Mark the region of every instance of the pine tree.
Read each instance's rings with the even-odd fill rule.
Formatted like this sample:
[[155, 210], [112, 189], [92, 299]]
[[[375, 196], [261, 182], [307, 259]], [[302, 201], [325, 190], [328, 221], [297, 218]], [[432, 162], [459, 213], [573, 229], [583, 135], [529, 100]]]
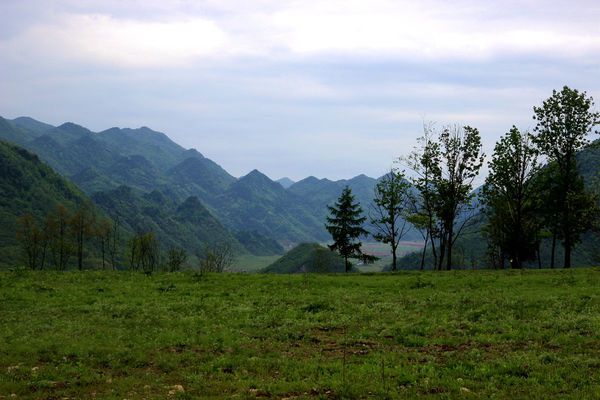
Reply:
[[338, 251], [345, 261], [345, 268], [348, 273], [350, 268], [349, 258], [359, 258], [368, 260], [372, 257], [363, 254], [361, 250], [362, 243], [357, 239], [362, 235], [368, 235], [368, 232], [361, 226], [367, 219], [362, 215], [363, 211], [358, 202], [354, 203], [355, 199], [350, 188], [346, 185], [334, 206], [328, 206], [331, 215], [327, 219], [327, 223], [326, 228], [331, 235], [334, 243], [328, 246], [332, 251]]

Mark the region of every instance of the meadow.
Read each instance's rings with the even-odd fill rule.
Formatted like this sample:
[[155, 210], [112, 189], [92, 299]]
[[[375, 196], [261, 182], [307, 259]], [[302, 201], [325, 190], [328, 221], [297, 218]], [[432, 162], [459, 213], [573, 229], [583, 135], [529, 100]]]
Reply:
[[413, 272], [390, 274], [302, 275], [162, 273], [146, 275], [140, 273], [103, 271], [55, 272], [0, 271], [0, 398], [72, 399], [77, 398], [127, 399], [258, 398], [300, 399], [371, 398], [600, 398], [600, 269], [568, 270]]

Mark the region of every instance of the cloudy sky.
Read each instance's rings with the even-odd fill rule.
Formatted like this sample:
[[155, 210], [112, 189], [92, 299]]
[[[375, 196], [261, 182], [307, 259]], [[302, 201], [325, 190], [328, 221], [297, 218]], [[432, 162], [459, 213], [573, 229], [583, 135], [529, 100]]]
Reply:
[[194, 147], [238, 177], [257, 167], [275, 180], [285, 175], [297, 180], [309, 175], [339, 179], [363, 173], [376, 177], [384, 173], [396, 157], [410, 152], [425, 120], [440, 126], [453, 123], [473, 125], [481, 130], [487, 154], [497, 138], [514, 124], [524, 129], [532, 128], [532, 108], [564, 85], [584, 90], [600, 100], [600, 1], [508, 1], [266, 0], [250, 1], [228, 0], [184, 1], [148, 0], [128, 1], [106, 0], [1, 0], [0, 5], [0, 115], [9, 118], [25, 115], [56, 125], [69, 120], [98, 131], [114, 126], [129, 127], [147, 126], [163, 132], [185, 147]]

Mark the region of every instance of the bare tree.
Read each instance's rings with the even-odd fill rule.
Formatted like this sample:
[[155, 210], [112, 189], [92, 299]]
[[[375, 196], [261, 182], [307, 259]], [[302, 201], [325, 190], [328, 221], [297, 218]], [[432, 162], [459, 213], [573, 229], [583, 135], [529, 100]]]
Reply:
[[205, 245], [202, 257], [200, 263], [200, 272], [222, 272], [231, 267], [234, 260], [232, 249], [230, 243], [220, 243], [218, 244]]
[[100, 246], [101, 255], [102, 259], [102, 269], [105, 269], [106, 259], [106, 255], [111, 237], [112, 229], [112, 224], [110, 220], [103, 218], [95, 223], [94, 235], [97, 239]]
[[130, 267], [134, 270], [142, 270], [143, 272], [150, 273], [157, 269], [160, 261], [160, 254], [158, 242], [153, 232], [148, 232], [144, 233], [137, 233], [129, 242], [129, 251]]
[[16, 233], [16, 237], [19, 242], [28, 267], [33, 270], [39, 269], [43, 269], [44, 257], [46, 256], [41, 254], [45, 253], [45, 244], [43, 243], [45, 240], [43, 231], [39, 227], [34, 215], [27, 213], [18, 218], [18, 228]]
[[94, 221], [95, 217], [89, 204], [85, 204], [80, 207], [77, 210], [70, 220], [70, 227], [75, 238], [77, 261], [78, 269], [83, 270], [83, 263], [85, 246], [86, 240], [94, 234]]
[[120, 220], [118, 216], [115, 216], [112, 221], [112, 225], [107, 240], [107, 249], [109, 256], [111, 264], [113, 270], [117, 270], [117, 258], [119, 239], [120, 241], [119, 228]]
[[67, 209], [64, 205], [59, 203], [54, 212], [48, 214], [45, 227], [46, 232], [49, 239], [49, 244], [50, 250], [55, 267], [60, 270], [65, 270], [73, 251], [73, 244], [70, 236], [68, 232], [69, 221], [71, 217]]
[[167, 252], [167, 265], [169, 272], [175, 272], [180, 270], [182, 265], [184, 264], [187, 258], [187, 255], [184, 249], [180, 248], [171, 247]]

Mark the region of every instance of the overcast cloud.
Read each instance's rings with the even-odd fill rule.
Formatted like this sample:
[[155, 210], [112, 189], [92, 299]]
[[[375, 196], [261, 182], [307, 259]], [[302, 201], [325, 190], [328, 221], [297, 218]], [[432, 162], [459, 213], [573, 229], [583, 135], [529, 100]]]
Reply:
[[286, 175], [296, 180], [310, 175], [339, 179], [365, 173], [374, 177], [383, 174], [395, 158], [409, 152], [421, 130], [422, 120], [473, 125], [482, 131], [486, 153], [490, 153], [495, 141], [514, 124], [524, 129], [532, 127], [532, 108], [565, 84], [599, 97], [600, 91], [600, 3], [596, 1], [347, 1], [232, 1], [95, 1], [91, 0], [21, 1], [3, 0], [0, 5], [0, 115], [9, 118], [25, 115], [56, 125], [69, 120], [99, 131], [113, 126], [128, 127], [147, 126], [164, 132], [184, 147], [194, 147], [238, 177], [256, 168], [275, 179]]

